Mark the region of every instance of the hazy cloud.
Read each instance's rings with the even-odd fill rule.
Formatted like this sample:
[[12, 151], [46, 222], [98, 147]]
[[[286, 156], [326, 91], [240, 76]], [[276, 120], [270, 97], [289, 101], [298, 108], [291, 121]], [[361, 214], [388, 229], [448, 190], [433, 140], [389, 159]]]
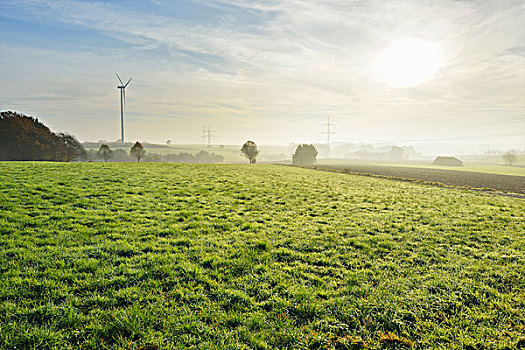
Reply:
[[[263, 1], [211, 0], [175, 3], [160, 1], [122, 3], [66, 0], [50, 1], [7, 0], [0, 3], [0, 16], [6, 20], [32, 23], [43, 28], [58, 27], [64, 30], [64, 35], [77, 28], [121, 42], [126, 46], [101, 45], [93, 49], [52, 49], [39, 47], [30, 41], [21, 40], [5, 25], [6, 33], [2, 34], [2, 107], [47, 117], [60, 129], [73, 131], [82, 139], [116, 139], [118, 135], [118, 104], [113, 71], [135, 76], [128, 92], [129, 137], [158, 141], [169, 138], [179, 142], [200, 142], [199, 129], [202, 124], [213, 124], [222, 143], [240, 142], [247, 137], [255, 137], [264, 142], [318, 141], [321, 121], [330, 116], [337, 125], [340, 140], [374, 139], [401, 140], [412, 134], [425, 138], [445, 138], [452, 132], [468, 136], [525, 132], [525, 104], [521, 95], [525, 80], [525, 30], [525, 4], [521, 1], [390, 0], [352, 1]], [[432, 79], [411, 88], [393, 88], [382, 82], [374, 67], [375, 60], [394, 40], [410, 37], [435, 42], [443, 49], [444, 64]], [[518, 136], [511, 139], [494, 135], [495, 142], [525, 146]], [[50, 34], [55, 41], [63, 40], [60, 35]], [[69, 101], [81, 95], [84, 102]], [[83, 122], [92, 125], [86, 133]]]

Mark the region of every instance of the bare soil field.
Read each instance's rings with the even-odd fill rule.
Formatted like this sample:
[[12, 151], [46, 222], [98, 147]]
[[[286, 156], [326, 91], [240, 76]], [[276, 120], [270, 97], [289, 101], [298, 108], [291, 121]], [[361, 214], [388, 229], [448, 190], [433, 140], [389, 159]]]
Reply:
[[350, 173], [361, 174], [376, 175], [400, 179], [406, 179], [426, 182], [429, 183], [437, 183], [446, 185], [488, 190], [500, 191], [525, 195], [525, 176], [518, 176], [482, 173], [467, 171], [406, 167], [392, 166], [364, 165], [317, 165], [312, 168], [323, 170], [332, 170]]

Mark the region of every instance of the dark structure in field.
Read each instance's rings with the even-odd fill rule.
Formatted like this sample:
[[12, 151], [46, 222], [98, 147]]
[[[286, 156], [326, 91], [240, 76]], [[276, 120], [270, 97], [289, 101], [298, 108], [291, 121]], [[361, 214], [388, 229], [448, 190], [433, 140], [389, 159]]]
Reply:
[[463, 166], [463, 162], [457, 158], [455, 157], [447, 157], [437, 156], [433, 163], [434, 165], [449, 166]]

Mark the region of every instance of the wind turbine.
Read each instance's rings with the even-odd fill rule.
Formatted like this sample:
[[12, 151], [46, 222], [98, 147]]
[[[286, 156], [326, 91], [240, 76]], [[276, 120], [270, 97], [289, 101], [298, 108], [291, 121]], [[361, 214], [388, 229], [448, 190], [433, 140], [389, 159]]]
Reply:
[[124, 116], [125, 96], [125, 89], [132, 79], [131, 77], [125, 85], [117, 73], [115, 73], [121, 84], [121, 85], [116, 88], [120, 89], [120, 93], [121, 111], [121, 142], [124, 143]]

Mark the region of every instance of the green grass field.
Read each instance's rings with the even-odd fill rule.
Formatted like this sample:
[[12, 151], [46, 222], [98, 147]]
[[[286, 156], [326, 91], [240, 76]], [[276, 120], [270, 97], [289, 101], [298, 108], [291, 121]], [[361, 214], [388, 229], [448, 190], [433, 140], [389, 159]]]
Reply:
[[513, 349], [525, 347], [525, 203], [522, 199], [359, 176], [272, 165], [199, 165], [115, 163], [5, 163], [0, 163], [0, 349], [380, 349]]

